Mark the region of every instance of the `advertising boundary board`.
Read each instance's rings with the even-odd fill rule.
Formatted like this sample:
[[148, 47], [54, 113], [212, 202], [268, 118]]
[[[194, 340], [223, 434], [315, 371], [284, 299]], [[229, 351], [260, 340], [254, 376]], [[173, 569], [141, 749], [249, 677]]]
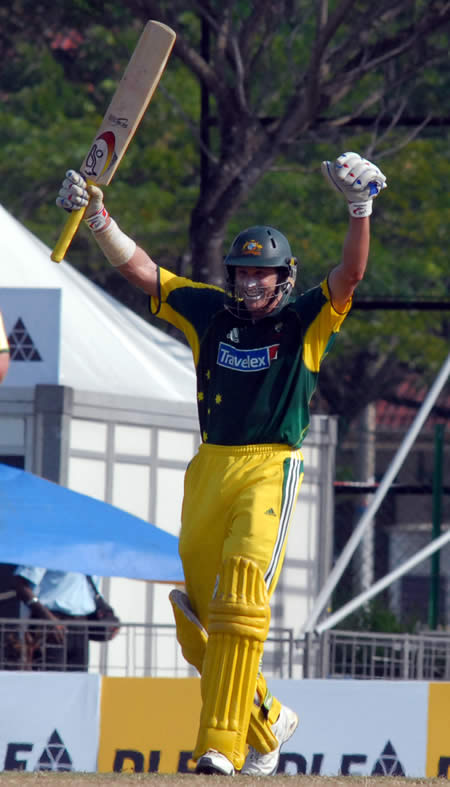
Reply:
[[429, 683], [428, 723], [427, 734], [427, 752], [426, 777], [440, 777], [449, 778], [450, 764], [450, 682]]
[[102, 683], [101, 716], [98, 764], [99, 772], [123, 771], [173, 773], [190, 771], [195, 766], [190, 759], [195, 742], [200, 713], [200, 680], [196, 678], [124, 678], [104, 677]]
[[[280, 762], [280, 771], [290, 774], [301, 773], [327, 775], [386, 775], [424, 777], [427, 757], [428, 682], [412, 682], [339, 680], [272, 680], [269, 686], [280, 700], [297, 711], [300, 718], [299, 727], [283, 750]], [[192, 771], [193, 765], [190, 756], [195, 744], [200, 708], [200, 683], [198, 678], [163, 679], [127, 678], [103, 678], [99, 762], [99, 772], [128, 771], [169, 773]]]
[[[112, 772], [158, 772], [163, 774], [191, 772], [194, 766], [190, 756], [195, 744], [200, 712], [200, 682], [198, 678], [112, 678], [83, 673], [0, 672], [0, 770]], [[327, 776], [350, 775], [362, 777], [380, 775], [415, 778], [450, 777], [450, 683], [413, 681], [317, 680], [270, 680], [270, 688], [282, 702], [297, 710], [300, 718], [299, 726], [281, 753], [279, 772], [290, 774], [313, 774]]]
[[51, 771], [67, 772], [73, 771], [96, 772], [100, 723], [100, 698], [101, 676], [92, 674], [78, 673], [0, 671], [0, 770]]
[[272, 681], [269, 686], [280, 700], [296, 710], [300, 718], [300, 723], [295, 733], [283, 749], [280, 764], [281, 771], [288, 773], [303, 773], [330, 776], [342, 775], [363, 776], [383, 775], [417, 777], [425, 777], [427, 731], [428, 682], [401, 682], [378, 680], [330, 680]]

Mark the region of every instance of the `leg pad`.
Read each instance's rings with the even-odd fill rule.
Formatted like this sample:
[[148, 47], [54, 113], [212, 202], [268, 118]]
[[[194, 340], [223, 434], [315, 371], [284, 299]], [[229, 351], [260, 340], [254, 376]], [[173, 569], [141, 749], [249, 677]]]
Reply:
[[203, 661], [205, 655], [208, 638], [207, 632], [198, 619], [191, 607], [188, 596], [185, 592], [175, 589], [170, 592], [169, 597], [172, 606], [175, 619], [177, 634], [177, 639], [181, 647], [183, 655], [187, 662], [195, 667], [200, 674], [202, 673]]
[[[168, 595], [173, 609], [177, 630], [177, 638], [182, 650], [183, 655], [187, 662], [195, 667], [200, 674], [202, 673], [208, 635], [192, 609], [187, 594], [179, 589], [175, 589]], [[247, 742], [261, 753], [266, 754], [274, 750], [277, 746], [277, 741], [272, 732], [271, 726], [278, 718], [281, 708], [281, 704], [277, 698], [269, 694], [263, 673], [259, 672], [257, 680], [257, 687], [258, 703], [253, 703], [251, 711]]]
[[246, 739], [254, 700], [263, 645], [268, 633], [270, 622], [270, 608], [263, 576], [259, 566], [251, 560], [240, 557], [230, 557], [224, 563], [215, 598], [210, 602], [208, 629], [209, 635], [203, 667], [201, 687], [203, 704], [200, 721], [200, 729], [193, 759], [197, 759], [208, 749], [216, 749], [227, 757], [238, 771], [245, 761]]

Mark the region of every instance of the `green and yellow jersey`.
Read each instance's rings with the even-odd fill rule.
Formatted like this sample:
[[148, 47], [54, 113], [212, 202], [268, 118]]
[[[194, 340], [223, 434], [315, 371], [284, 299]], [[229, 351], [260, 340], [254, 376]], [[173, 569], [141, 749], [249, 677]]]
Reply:
[[236, 318], [226, 307], [224, 291], [218, 287], [194, 282], [159, 268], [159, 296], [151, 299], [151, 311], [183, 332], [192, 350], [196, 369], [199, 421], [203, 442], [221, 445], [284, 444], [296, 449], [301, 446], [309, 426], [309, 404], [314, 391], [321, 362], [329, 350], [351, 305], [341, 314], [333, 309], [326, 281], [291, 300], [277, 315], [253, 322]]

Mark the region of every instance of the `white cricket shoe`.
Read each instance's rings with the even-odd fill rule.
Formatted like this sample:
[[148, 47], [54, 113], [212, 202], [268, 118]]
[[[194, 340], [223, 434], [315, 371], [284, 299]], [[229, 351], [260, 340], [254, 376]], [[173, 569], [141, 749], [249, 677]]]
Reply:
[[201, 756], [197, 762], [195, 773], [200, 774], [208, 774], [212, 775], [216, 774], [229, 776], [233, 776], [235, 772], [234, 766], [227, 757], [216, 750], [210, 749]]
[[294, 711], [283, 705], [278, 719], [272, 726], [272, 731], [278, 741], [278, 747], [267, 754], [262, 754], [250, 746], [246, 759], [240, 773], [256, 776], [265, 776], [274, 775], [277, 771], [280, 755], [281, 746], [289, 740], [297, 728], [298, 722], [298, 716]]

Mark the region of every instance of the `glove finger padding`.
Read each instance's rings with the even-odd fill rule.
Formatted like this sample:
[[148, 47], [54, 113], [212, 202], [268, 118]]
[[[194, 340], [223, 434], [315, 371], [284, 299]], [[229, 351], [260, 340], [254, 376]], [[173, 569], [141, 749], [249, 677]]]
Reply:
[[74, 170], [68, 170], [63, 181], [56, 200], [57, 206], [69, 211], [78, 210], [88, 205], [89, 201], [89, 195], [86, 189], [87, 185], [82, 175]]
[[335, 167], [336, 175], [345, 186], [346, 189], [350, 189], [350, 193], [355, 195], [358, 201], [368, 200], [377, 196], [380, 190], [386, 187], [386, 178], [376, 165], [355, 153], [347, 153], [340, 156], [335, 163]]
[[325, 178], [333, 188], [344, 195], [349, 203], [363, 203], [373, 200], [381, 190], [387, 187], [386, 178], [379, 168], [371, 162], [363, 158], [358, 153], [348, 152], [338, 157], [334, 163], [327, 161], [322, 162], [321, 170]]

